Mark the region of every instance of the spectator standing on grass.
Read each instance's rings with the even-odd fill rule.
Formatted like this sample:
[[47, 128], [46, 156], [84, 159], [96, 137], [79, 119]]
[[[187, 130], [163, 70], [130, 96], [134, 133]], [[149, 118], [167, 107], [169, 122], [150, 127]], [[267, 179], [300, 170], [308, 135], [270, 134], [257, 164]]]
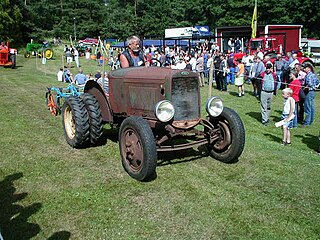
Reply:
[[305, 112], [304, 110], [305, 118], [303, 124], [304, 126], [308, 126], [312, 124], [314, 120], [315, 114], [315, 95], [316, 95], [315, 91], [319, 82], [319, 80], [317, 76], [313, 71], [313, 66], [309, 63], [305, 63], [304, 66], [304, 71], [306, 72], [304, 88], [305, 92], [305, 99], [304, 106]]
[[237, 59], [236, 62], [235, 75], [235, 84], [238, 88], [238, 96], [240, 97], [245, 95], [244, 90], [244, 70], [244, 65], [241, 61], [241, 59]]
[[276, 85], [277, 85], [275, 72], [274, 74], [272, 71], [272, 66], [271, 64], [267, 64], [266, 69], [261, 75], [262, 80], [261, 81], [261, 93], [260, 100], [261, 108], [262, 122], [265, 126], [269, 123], [269, 119], [271, 111], [271, 107], [273, 98], [273, 95], [276, 95]]
[[102, 55], [101, 54], [100, 50], [98, 50], [96, 54], [96, 59], [98, 63], [98, 66], [102, 66], [100, 64], [100, 59]]
[[210, 84], [209, 81], [210, 76], [209, 76], [211, 68], [213, 68], [213, 59], [211, 55], [212, 54], [208, 54], [208, 58], [207, 62], [206, 66], [207, 64], [207, 68], [208, 76], [207, 74], [208, 80], [208, 84]]
[[297, 58], [297, 54], [295, 53], [293, 54], [292, 55], [292, 60], [290, 64], [289, 65], [290, 70], [293, 70], [295, 66], [295, 64], [299, 63], [298, 59]]
[[292, 90], [291, 88], [286, 88], [282, 90], [282, 95], [284, 99], [284, 104], [283, 111], [281, 117], [281, 118], [284, 122], [283, 126], [282, 124], [283, 132], [283, 136], [282, 145], [286, 146], [291, 144], [291, 136], [290, 129], [292, 129], [293, 125], [294, 112], [295, 106], [295, 101], [292, 96], [293, 91]]
[[257, 56], [255, 56], [254, 59], [254, 64], [252, 68], [252, 72], [251, 75], [253, 78], [251, 79], [253, 87], [253, 93], [256, 97], [260, 97], [261, 89], [261, 75], [264, 71], [265, 73], [266, 68], [261, 59]]
[[250, 84], [251, 82], [249, 75], [254, 62], [253, 60], [253, 56], [251, 55], [246, 51], [244, 56], [242, 58], [242, 62], [244, 63], [245, 71], [245, 75], [247, 79], [247, 83]]
[[204, 78], [204, 59], [202, 54], [201, 52], [198, 56], [196, 63], [196, 70], [198, 74], [199, 82], [199, 86], [202, 87], [203, 87], [205, 83]]
[[217, 86], [219, 85], [221, 91], [227, 91], [227, 71], [228, 73], [226, 55], [222, 54], [220, 57], [221, 61], [220, 60], [219, 72], [219, 76], [218, 78], [219, 84], [217, 82]]
[[219, 73], [219, 69], [221, 61], [221, 52], [218, 50], [216, 50], [213, 62], [214, 64], [214, 79], [216, 83], [216, 86], [218, 90], [221, 90], [221, 86], [220, 84], [221, 82], [219, 78], [222, 76]]
[[281, 54], [277, 54], [277, 57], [274, 63], [274, 71], [276, 74], [278, 83], [277, 85], [277, 89], [280, 89], [281, 85], [281, 84], [283, 81], [283, 72], [285, 65], [285, 60], [282, 58]]
[[234, 54], [232, 53], [231, 52], [228, 56], [227, 60], [228, 70], [229, 68], [228, 79], [228, 83], [232, 85], [234, 85], [235, 77], [235, 69]]
[[[299, 103], [298, 116], [298, 122], [303, 122], [304, 118], [304, 108], [305, 94], [302, 88], [300, 91], [299, 99]], [[303, 70], [303, 68], [301, 64], [299, 63], [297, 64], [295, 64], [295, 69], [298, 74], [297, 80], [298, 78], [299, 82], [300, 80], [301, 86], [304, 86], [304, 81], [306, 74]]]
[[256, 56], [260, 58], [262, 61], [264, 57], [263, 51], [262, 53], [261, 48], [262, 47], [258, 47], [257, 49]]
[[208, 53], [205, 49], [203, 52], [204, 67], [204, 77], [207, 78], [208, 78], [208, 74], [209, 72], [207, 66], [208, 59], [209, 55], [208, 57]]
[[74, 53], [73, 53], [75, 64], [76, 62], [76, 67], [79, 68], [80, 67], [79, 58], [79, 52], [75, 47], [74, 49]]
[[66, 48], [65, 57], [66, 55], [67, 68], [70, 68], [72, 65], [73, 59], [72, 52], [70, 48]]
[[291, 81], [288, 87], [291, 89], [292, 89], [292, 97], [295, 101], [295, 105], [294, 112], [295, 116], [293, 120], [292, 127], [298, 127], [298, 107], [300, 99], [299, 94], [300, 96], [301, 84], [298, 78], [297, 80], [298, 73], [294, 70], [290, 72], [290, 79]]

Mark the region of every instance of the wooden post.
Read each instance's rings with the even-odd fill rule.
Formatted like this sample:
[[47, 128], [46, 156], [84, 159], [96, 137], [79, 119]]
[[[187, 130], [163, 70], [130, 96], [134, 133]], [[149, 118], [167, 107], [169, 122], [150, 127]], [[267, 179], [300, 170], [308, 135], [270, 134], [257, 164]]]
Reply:
[[212, 94], [212, 90], [213, 76], [213, 70], [214, 66], [213, 68], [214, 65], [212, 60], [210, 67], [209, 74], [209, 82], [208, 95], [208, 99], [211, 98]]

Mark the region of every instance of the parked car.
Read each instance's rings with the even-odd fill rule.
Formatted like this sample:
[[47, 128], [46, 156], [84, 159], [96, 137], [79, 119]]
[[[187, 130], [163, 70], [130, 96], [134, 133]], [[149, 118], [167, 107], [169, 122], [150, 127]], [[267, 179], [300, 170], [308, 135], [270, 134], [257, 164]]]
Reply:
[[97, 46], [98, 44], [98, 39], [94, 38], [86, 38], [82, 40], [79, 40], [78, 43], [80, 45], [88, 45]]
[[141, 181], [151, 179], [156, 176], [157, 152], [183, 150], [196, 147], [205, 146], [212, 157], [223, 162], [236, 162], [243, 150], [245, 142], [245, 130], [239, 115], [232, 109], [224, 106], [221, 97], [211, 97], [206, 104], [207, 115], [201, 118], [200, 90], [197, 73], [185, 70], [174, 70], [170, 68], [152, 67], [135, 67], [114, 70], [109, 72], [108, 77], [108, 93], [97, 82], [92, 80], [87, 82], [84, 89], [84, 94], [80, 97], [71, 97], [66, 99], [62, 109], [63, 125], [66, 139], [69, 145], [75, 148], [82, 148], [99, 143], [103, 132], [103, 125], [106, 123], [119, 128], [119, 148], [123, 167], [130, 176]]

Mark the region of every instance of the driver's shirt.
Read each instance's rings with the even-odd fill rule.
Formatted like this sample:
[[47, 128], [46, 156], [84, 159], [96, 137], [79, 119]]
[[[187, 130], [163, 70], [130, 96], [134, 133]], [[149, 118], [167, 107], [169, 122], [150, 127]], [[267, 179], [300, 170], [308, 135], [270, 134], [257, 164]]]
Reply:
[[143, 65], [143, 62], [138, 55], [137, 57], [135, 56], [133, 57], [132, 58], [133, 62], [135, 67]]

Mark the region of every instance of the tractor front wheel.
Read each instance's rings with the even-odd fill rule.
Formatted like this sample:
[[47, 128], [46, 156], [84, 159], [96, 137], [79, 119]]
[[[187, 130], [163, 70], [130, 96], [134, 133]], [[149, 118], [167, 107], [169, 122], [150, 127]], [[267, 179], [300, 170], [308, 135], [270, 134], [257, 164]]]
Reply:
[[140, 117], [133, 116], [127, 118], [122, 122], [119, 133], [119, 138], [120, 152], [122, 159], [122, 164], [127, 173], [132, 177], [140, 181], [146, 181], [151, 179], [155, 176], [156, 172], [156, 168], [157, 156], [156, 146], [153, 133], [147, 121]]
[[225, 162], [235, 162], [241, 154], [244, 148], [245, 142], [245, 131], [244, 126], [238, 114], [233, 110], [224, 106], [223, 112], [217, 117], [210, 117], [210, 121], [215, 128], [213, 129], [219, 129], [218, 134], [219, 138], [212, 143], [208, 144], [208, 148], [211, 156], [220, 161]]

